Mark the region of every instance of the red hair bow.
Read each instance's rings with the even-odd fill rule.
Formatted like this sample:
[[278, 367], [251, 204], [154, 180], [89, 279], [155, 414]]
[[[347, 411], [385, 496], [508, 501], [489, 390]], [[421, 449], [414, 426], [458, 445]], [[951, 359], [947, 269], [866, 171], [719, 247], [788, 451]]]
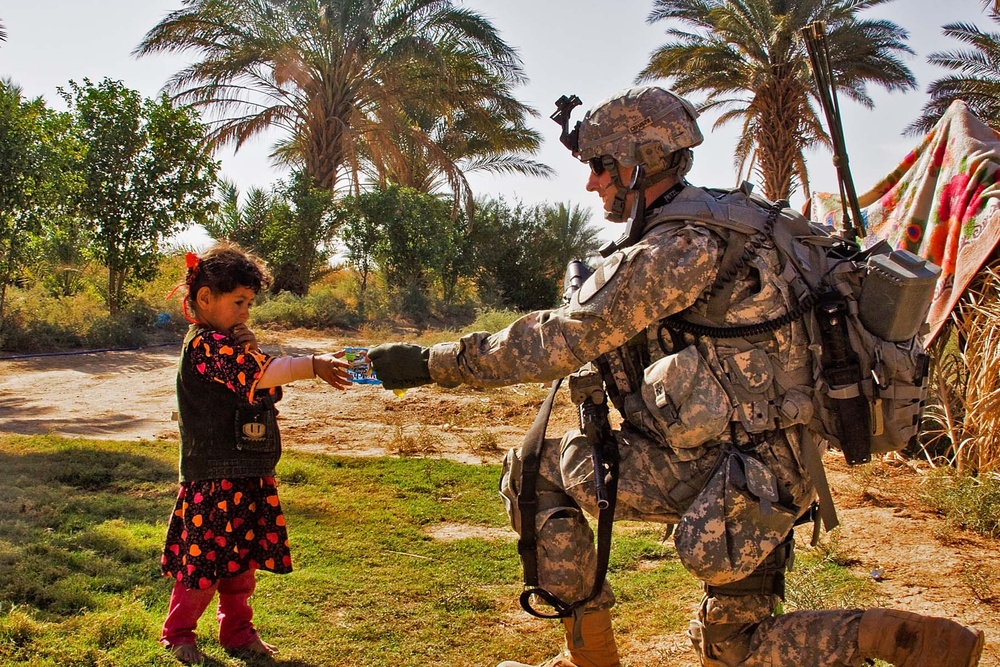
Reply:
[[[170, 299], [180, 287], [185, 287], [189, 289], [195, 278], [200, 261], [199, 256], [195, 253], [191, 252], [187, 252], [185, 256], [186, 266], [187, 270], [184, 282], [176, 285], [167, 296], [166, 299]], [[187, 299], [182, 300], [182, 307], [185, 318], [192, 323], [197, 323], [190, 315], [188, 311]]]

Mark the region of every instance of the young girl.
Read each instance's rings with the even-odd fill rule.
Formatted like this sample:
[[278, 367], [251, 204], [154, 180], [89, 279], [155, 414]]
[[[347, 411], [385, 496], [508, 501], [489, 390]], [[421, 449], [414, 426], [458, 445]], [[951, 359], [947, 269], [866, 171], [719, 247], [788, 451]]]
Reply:
[[261, 352], [245, 323], [256, 294], [271, 282], [262, 261], [232, 244], [218, 244], [200, 256], [188, 253], [184, 311], [192, 324], [183, 343], [177, 378], [180, 440], [180, 490], [168, 528], [160, 570], [175, 581], [160, 641], [183, 663], [198, 664], [204, 659], [194, 640], [199, 618], [218, 592], [219, 642], [229, 651], [273, 655], [278, 649], [262, 641], [254, 629], [249, 599], [255, 589], [257, 569], [286, 574], [292, 570], [284, 517], [279, 503], [274, 476], [281, 449], [274, 403], [281, 398], [281, 384], [318, 376], [339, 390], [348, 387], [347, 364], [338, 354], [273, 358]]

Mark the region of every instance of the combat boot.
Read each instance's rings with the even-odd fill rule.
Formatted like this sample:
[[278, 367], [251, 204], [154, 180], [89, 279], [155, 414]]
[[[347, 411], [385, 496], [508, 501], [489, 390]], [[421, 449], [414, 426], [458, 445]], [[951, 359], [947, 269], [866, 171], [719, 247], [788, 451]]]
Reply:
[[858, 632], [858, 647], [865, 658], [879, 659], [898, 667], [975, 667], [978, 663], [984, 646], [984, 635], [982, 631], [968, 628], [948, 619], [921, 615], [903, 611], [884, 609], [871, 609], [863, 613]]
[[[597, 610], [584, 615], [581, 622], [582, 646], [573, 648], [573, 638], [574, 622], [572, 618], [563, 619], [566, 641], [566, 647], [559, 655], [544, 662], [537, 667], [620, 667], [620, 663], [611, 623], [610, 609]], [[497, 667], [534, 667], [524, 663], [509, 661], [501, 662]]]

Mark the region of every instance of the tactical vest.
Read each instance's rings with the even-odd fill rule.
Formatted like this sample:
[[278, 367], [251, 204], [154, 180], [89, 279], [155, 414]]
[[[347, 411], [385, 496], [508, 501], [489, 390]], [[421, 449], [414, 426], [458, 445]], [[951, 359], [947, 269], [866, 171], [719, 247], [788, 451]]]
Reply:
[[185, 338], [179, 363], [176, 387], [179, 411], [180, 449], [180, 481], [245, 477], [258, 477], [274, 475], [276, 466], [281, 454], [281, 444], [276, 419], [275, 400], [280, 399], [280, 386], [275, 397], [262, 390], [257, 392], [256, 402], [252, 404], [232, 390], [219, 383], [208, 380], [197, 373], [188, 359], [191, 340], [205, 332], [204, 328], [192, 325]]
[[858, 314], [870, 257], [788, 207], [753, 195], [747, 185], [734, 191], [687, 188], [684, 195], [652, 213], [646, 224], [646, 235], [663, 223], [704, 225], [724, 239], [726, 246], [715, 282], [693, 306], [660, 322], [620, 350], [605, 356], [599, 364], [609, 386], [609, 394], [630, 425], [658, 435], [683, 458], [700, 457], [701, 447], [726, 439], [752, 441], [773, 431], [801, 425], [815, 437], [843, 450], [850, 464], [871, 460], [869, 455], [903, 449], [917, 438], [926, 390], [927, 362], [919, 332], [891, 342], [873, 333]]

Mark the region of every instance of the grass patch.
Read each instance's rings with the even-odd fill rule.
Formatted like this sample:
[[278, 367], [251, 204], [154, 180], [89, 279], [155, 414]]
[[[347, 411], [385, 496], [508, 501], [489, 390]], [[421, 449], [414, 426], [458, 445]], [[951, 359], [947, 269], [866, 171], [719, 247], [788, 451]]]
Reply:
[[951, 468], [943, 467], [930, 470], [922, 487], [921, 499], [932, 507], [945, 513], [949, 527], [970, 530], [992, 538], [1000, 537], [1000, 481], [995, 474], [986, 474], [976, 477], [960, 473]]
[[[282, 577], [261, 573], [254, 603], [257, 625], [265, 639], [282, 647], [280, 664], [306, 667], [335, 664], [372, 667], [425, 664], [494, 664], [510, 657], [536, 662], [550, 656], [562, 640], [557, 623], [529, 619], [517, 606], [521, 574], [513, 538], [494, 530], [452, 541], [436, 540], [429, 533], [444, 524], [501, 528], [508, 524], [495, 489], [500, 467], [418, 458], [342, 458], [286, 452], [278, 470], [284, 509], [287, 515], [295, 572]], [[43, 437], [0, 436], [0, 465], [6, 474], [0, 501], [7, 511], [0, 515], [0, 665], [119, 667], [177, 665], [156, 643], [171, 584], [159, 575], [159, 552], [176, 491], [176, 444], [156, 442], [100, 442]], [[660, 525], [622, 522], [617, 527], [609, 577], [619, 598], [615, 613], [622, 649], [650, 644], [658, 635], [683, 633], [701, 595], [700, 585], [681, 566]], [[214, 613], [203, 616], [198, 635], [213, 665], [236, 666], [245, 662], [227, 655], [215, 640]], [[646, 665], [640, 654], [629, 664]]]

